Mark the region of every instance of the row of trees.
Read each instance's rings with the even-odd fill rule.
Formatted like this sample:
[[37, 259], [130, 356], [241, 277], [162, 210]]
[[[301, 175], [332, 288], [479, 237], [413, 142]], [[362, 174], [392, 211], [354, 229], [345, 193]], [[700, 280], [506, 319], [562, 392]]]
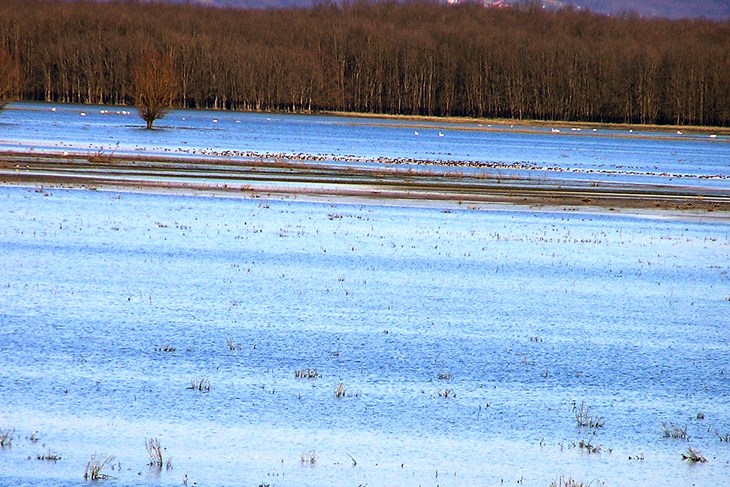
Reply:
[[134, 103], [133, 74], [148, 52], [157, 52], [172, 60], [179, 84], [175, 104], [186, 107], [261, 110], [314, 111], [325, 110], [430, 115], [578, 120], [582, 121], [730, 125], [730, 22], [652, 20], [632, 16], [610, 17], [569, 10], [547, 12], [535, 7], [497, 9], [471, 4], [452, 6], [427, 2], [326, 5], [306, 9], [239, 10], [156, 3], [35, 0], [5, 0], [0, 3], [0, 48], [10, 53], [24, 75], [20, 93], [23, 99], [89, 103], [126, 104]]

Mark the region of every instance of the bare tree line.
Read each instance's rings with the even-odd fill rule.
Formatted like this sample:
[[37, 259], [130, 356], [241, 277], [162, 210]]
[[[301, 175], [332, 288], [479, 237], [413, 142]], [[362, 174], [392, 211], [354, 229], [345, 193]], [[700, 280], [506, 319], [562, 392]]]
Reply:
[[152, 51], [171, 58], [180, 84], [175, 104], [182, 107], [306, 112], [327, 110], [395, 114], [730, 126], [730, 22], [650, 20], [631, 16], [609, 17], [574, 11], [545, 12], [537, 8], [488, 9], [472, 4], [449, 6], [430, 2], [322, 5], [307, 9], [240, 10], [157, 3], [117, 2], [99, 4], [83, 1], [6, 0], [0, 3], [0, 50], [7, 51], [23, 73], [20, 95], [23, 99], [81, 103], [134, 104], [134, 67]]

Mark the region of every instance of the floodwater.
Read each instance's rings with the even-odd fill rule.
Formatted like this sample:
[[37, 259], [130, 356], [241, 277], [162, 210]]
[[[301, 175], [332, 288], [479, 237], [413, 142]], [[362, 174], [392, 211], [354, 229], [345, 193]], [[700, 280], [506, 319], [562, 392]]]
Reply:
[[[12, 435], [11, 445], [0, 449], [0, 485], [84, 485], [84, 469], [93, 454], [116, 456], [106, 471], [108, 485], [435, 486], [509, 485], [546, 486], [562, 476], [597, 485], [645, 486], [724, 485], [730, 472], [730, 398], [730, 224], [723, 217], [597, 212], [549, 212], [517, 207], [451, 208], [349, 204], [0, 186], [0, 432]], [[172, 468], [150, 468], [144, 440], [158, 437]], [[592, 419], [602, 418], [603, 427], [578, 427], [573, 406], [583, 404]], [[686, 428], [687, 439], [664, 438], [664, 426]], [[693, 464], [681, 459], [691, 446], [709, 461]], [[210, 383], [210, 391], [190, 390], [191, 381]], [[315, 369], [317, 378], [297, 378], [296, 371]], [[340, 382], [345, 388], [344, 398], [334, 395]], [[580, 441], [601, 449], [589, 452]], [[36, 458], [59, 455], [57, 461]]]
[[452, 123], [310, 115], [287, 115], [208, 111], [176, 110], [157, 122], [155, 130], [149, 131], [134, 111], [128, 108], [36, 103], [14, 103], [0, 112], [0, 150], [45, 152], [92, 153], [100, 152], [106, 155], [157, 154], [180, 157], [214, 157], [232, 160], [243, 158], [280, 157], [312, 159], [349, 165], [403, 166], [416, 170], [465, 171], [563, 181], [577, 180], [598, 182], [642, 183], [730, 190], [730, 136], [725, 135], [574, 128], [520, 127], [506, 124]]

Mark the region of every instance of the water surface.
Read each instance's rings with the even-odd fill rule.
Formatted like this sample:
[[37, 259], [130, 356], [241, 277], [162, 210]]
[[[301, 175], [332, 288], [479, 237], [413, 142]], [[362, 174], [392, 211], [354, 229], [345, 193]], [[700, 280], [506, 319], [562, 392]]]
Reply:
[[[16, 485], [82, 485], [84, 467], [93, 453], [115, 454], [114, 485], [180, 485], [187, 474], [189, 485], [498, 485], [545, 486], [560, 476], [615, 485], [722, 485], [730, 474], [730, 444], [716, 436], [730, 433], [730, 225], [718, 218], [537, 211], [521, 208], [480, 210], [340, 204], [0, 187], [0, 398], [0, 430], [14, 430], [13, 446], [0, 451], [0, 482]], [[148, 468], [144, 440], [157, 436], [172, 459], [172, 470]], [[579, 428], [571, 411], [575, 401], [606, 421], [601, 429]], [[662, 438], [662, 422], [687, 427], [688, 441]], [[689, 446], [702, 450], [709, 463], [691, 465], [680, 458]], [[188, 390], [191, 379], [209, 379], [210, 392]], [[63, 457], [58, 463], [35, 459], [49, 448]], [[295, 379], [295, 370], [317, 369], [317, 379]], [[601, 447], [601, 453], [588, 453], [577, 445], [582, 440]], [[340, 381], [347, 387], [345, 398], [334, 397]]]

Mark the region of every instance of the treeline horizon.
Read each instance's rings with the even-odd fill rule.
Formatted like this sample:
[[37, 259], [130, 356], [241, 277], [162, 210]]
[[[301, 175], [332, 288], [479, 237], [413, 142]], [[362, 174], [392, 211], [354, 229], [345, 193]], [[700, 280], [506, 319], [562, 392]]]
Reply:
[[612, 17], [572, 10], [552, 12], [529, 6], [518, 8], [485, 8], [475, 4], [444, 5], [430, 2], [325, 4], [309, 8], [274, 10], [243, 10], [160, 3], [36, 0], [6, 0], [0, 3], [0, 48], [7, 50], [20, 66], [22, 74], [21, 100], [124, 105], [134, 104], [131, 73], [148, 52], [156, 52], [170, 57], [179, 75], [179, 94], [174, 103], [175, 107], [304, 112], [331, 111], [388, 114], [576, 121], [589, 122], [730, 126], [730, 22], [648, 19], [630, 15]]

